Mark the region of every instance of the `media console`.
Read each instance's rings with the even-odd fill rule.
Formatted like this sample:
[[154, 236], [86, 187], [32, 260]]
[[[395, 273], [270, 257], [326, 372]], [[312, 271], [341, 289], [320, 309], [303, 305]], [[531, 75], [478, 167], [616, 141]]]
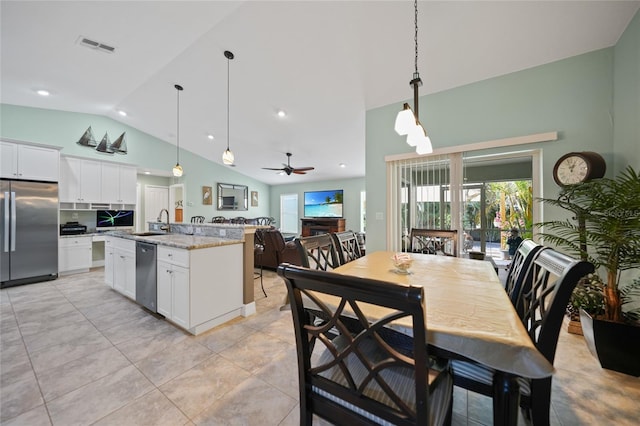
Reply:
[[310, 236], [319, 234], [339, 232], [345, 232], [345, 219], [341, 218], [302, 218], [301, 221], [302, 233], [302, 237]]

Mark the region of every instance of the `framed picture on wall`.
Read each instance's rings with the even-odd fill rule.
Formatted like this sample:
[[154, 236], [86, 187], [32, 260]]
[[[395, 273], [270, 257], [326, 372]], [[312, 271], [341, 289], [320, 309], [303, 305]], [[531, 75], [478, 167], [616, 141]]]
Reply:
[[251, 191], [251, 206], [253, 207], [257, 207], [258, 205], [258, 192], [256, 191]]
[[203, 186], [202, 189], [202, 201], [203, 205], [212, 205], [212, 187], [208, 186]]

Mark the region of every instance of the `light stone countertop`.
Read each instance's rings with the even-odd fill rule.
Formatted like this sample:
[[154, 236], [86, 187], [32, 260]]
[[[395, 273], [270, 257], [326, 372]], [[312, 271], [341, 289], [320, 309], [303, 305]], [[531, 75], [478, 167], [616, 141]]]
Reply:
[[243, 244], [243, 240], [206, 236], [179, 234], [170, 234], [143, 236], [114, 231], [105, 235], [121, 238], [129, 239], [161, 245], [190, 250], [214, 247], [237, 244]]

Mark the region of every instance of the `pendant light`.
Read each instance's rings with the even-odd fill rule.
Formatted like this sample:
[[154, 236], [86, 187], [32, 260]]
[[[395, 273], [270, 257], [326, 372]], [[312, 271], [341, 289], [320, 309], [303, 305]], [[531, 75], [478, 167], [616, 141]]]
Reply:
[[230, 85], [229, 80], [229, 66], [230, 60], [234, 59], [234, 54], [229, 51], [225, 51], [224, 55], [227, 59], [227, 147], [222, 156], [223, 164], [232, 166], [234, 162], [234, 155], [230, 149], [229, 144], [229, 109], [229, 89]]
[[177, 91], [177, 134], [176, 138], [177, 142], [177, 149], [176, 153], [177, 159], [176, 165], [173, 168], [173, 175], [176, 177], [181, 177], [183, 174], [183, 169], [181, 165], [180, 167], [179, 160], [179, 110], [180, 112], [179, 105], [180, 105], [179, 101], [179, 97], [180, 93], [183, 89], [183, 87], [177, 84], [174, 86]]
[[414, 95], [414, 110], [412, 111], [410, 105], [404, 102], [403, 109], [397, 115], [394, 127], [395, 131], [400, 135], [407, 136], [406, 142], [411, 146], [416, 148], [416, 153], [421, 155], [430, 153], [433, 151], [430, 138], [427, 135], [426, 131], [419, 120], [419, 108], [418, 89], [422, 84], [418, 70], [418, 13], [417, 0], [414, 0], [414, 25], [415, 31], [414, 35], [415, 47], [415, 71], [409, 84], [413, 87]]

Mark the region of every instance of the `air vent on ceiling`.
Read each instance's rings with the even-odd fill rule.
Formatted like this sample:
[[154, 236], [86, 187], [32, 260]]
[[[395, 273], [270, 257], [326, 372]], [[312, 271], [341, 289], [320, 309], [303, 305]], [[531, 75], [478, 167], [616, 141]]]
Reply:
[[115, 50], [115, 48], [106, 44], [95, 41], [82, 36], [80, 36], [78, 40], [79, 44], [93, 49], [102, 51], [106, 53], [113, 53]]

